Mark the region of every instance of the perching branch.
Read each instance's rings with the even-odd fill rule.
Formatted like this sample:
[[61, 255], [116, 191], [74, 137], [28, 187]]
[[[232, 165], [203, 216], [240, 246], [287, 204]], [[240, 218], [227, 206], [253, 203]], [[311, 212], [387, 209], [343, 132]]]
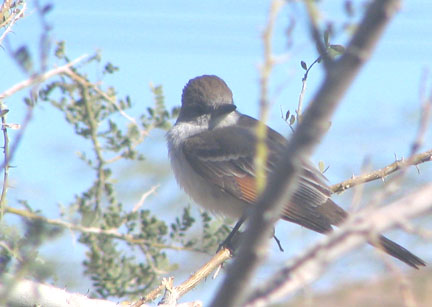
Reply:
[[[200, 282], [205, 279], [214, 271], [219, 267], [227, 260], [231, 257], [231, 252], [226, 248], [222, 248], [217, 254], [212, 257], [212, 259], [205, 264], [199, 269], [195, 272], [185, 281], [181, 284], [179, 286], [175, 287], [165, 294], [164, 301], [176, 301], [185, 294], [196, 286]], [[132, 307], [138, 307], [145, 303], [150, 302], [154, 300], [161, 294], [165, 287], [164, 284], [161, 284], [142, 299], [133, 304]], [[170, 296], [169, 298], [166, 296]]]
[[[382, 179], [391, 174], [412, 165], [417, 165], [425, 162], [432, 161], [432, 150], [412, 156], [407, 160], [399, 160], [385, 167], [360, 176], [353, 177], [342, 182], [334, 185], [330, 188], [336, 193], [341, 192], [367, 182], [379, 179]], [[228, 253], [225, 258], [221, 258], [218, 253], [208, 262], [201, 268], [196, 271], [189, 279], [176, 288], [182, 288], [180, 292], [179, 297], [183, 296], [188, 291], [192, 289], [199, 282], [206, 279], [207, 277], [217, 266], [230, 258]], [[144, 303], [152, 301], [161, 294], [164, 288], [162, 284], [160, 286], [152, 291], [143, 298], [140, 302]], [[398, 225], [406, 230], [418, 233], [423, 236], [432, 237], [432, 233], [422, 230], [413, 229], [410, 225], [404, 224]], [[186, 286], [191, 282], [193, 276], [193, 287]]]

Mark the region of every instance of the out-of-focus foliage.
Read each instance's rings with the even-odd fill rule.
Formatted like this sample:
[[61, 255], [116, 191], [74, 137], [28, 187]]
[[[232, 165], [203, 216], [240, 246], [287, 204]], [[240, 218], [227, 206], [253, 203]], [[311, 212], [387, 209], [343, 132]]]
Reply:
[[[122, 160], [139, 161], [146, 158], [146, 152], [138, 148], [153, 129], [167, 130], [171, 126], [170, 121], [178, 115], [178, 108], [166, 110], [162, 86], [150, 86], [154, 99], [139, 109], [146, 110], [135, 118], [126, 114], [135, 104], [130, 96], [119, 98], [114, 86], [100, 87], [100, 80], [92, 80], [87, 72], [89, 65], [103, 61], [99, 53], [76, 65], [74, 65], [35, 87], [23, 101], [35, 117], [38, 107], [57, 109], [64, 120], [72, 127], [75, 134], [92, 145], [82, 149], [77, 155], [94, 175], [90, 185], [82, 191], [70, 191], [75, 200], [65, 205], [63, 218], [66, 223], [77, 225], [80, 243], [86, 246], [86, 257], [83, 262], [85, 274], [93, 281], [92, 295], [102, 297], [137, 297], [145, 294], [146, 290], [160, 281], [161, 276], [178, 267], [175, 262], [168, 259], [167, 250], [185, 250], [208, 253], [213, 253], [228, 231], [227, 227], [213, 222], [207, 214], [195, 215], [186, 206], [182, 215], [169, 222], [160, 219], [147, 209], [126, 210], [119, 199], [115, 184], [117, 180], [114, 169]], [[18, 277], [27, 276], [40, 281], [55, 276], [55, 272], [39, 256], [39, 250], [44, 243], [62, 234], [62, 229], [55, 221], [45, 218], [46, 213], [32, 210], [32, 199], [21, 200], [22, 211], [3, 207], [2, 212], [19, 214], [26, 219], [23, 227], [7, 223], [4, 218], [1, 224], [0, 269], [2, 273], [8, 272]], [[50, 9], [39, 8], [43, 27], [39, 57], [32, 55], [31, 48], [25, 44], [15, 49], [11, 49], [9, 55], [29, 78], [44, 74], [48, 69], [43, 64], [54, 61], [58, 67], [72, 62], [68, 56], [65, 42], [59, 42], [54, 46], [47, 46], [50, 27], [45, 20]], [[11, 12], [16, 11], [24, 2], [13, 2], [9, 9], [1, 12], [0, 21], [5, 28]], [[103, 77], [114, 74], [120, 69], [108, 61], [98, 75]], [[200, 229], [191, 234], [190, 228]], [[66, 138], [58, 142], [68, 142]]]

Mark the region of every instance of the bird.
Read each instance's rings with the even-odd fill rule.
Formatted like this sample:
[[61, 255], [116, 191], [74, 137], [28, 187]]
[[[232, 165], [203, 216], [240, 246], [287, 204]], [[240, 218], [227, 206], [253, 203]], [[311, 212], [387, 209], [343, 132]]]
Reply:
[[[258, 198], [255, 159], [257, 139], [256, 128], [260, 121], [237, 111], [232, 92], [224, 80], [214, 75], [202, 75], [188, 81], [182, 92], [180, 111], [176, 122], [166, 134], [168, 153], [175, 178], [179, 185], [190, 197], [195, 202], [210, 212], [241, 220], [245, 218], [245, 212], [256, 204]], [[334, 226], [339, 226], [347, 219], [348, 213], [331, 199], [332, 193], [325, 176], [307, 159], [303, 158], [297, 186], [290, 199], [287, 200], [280, 217], [283, 220], [294, 223], [321, 234], [331, 233]], [[379, 234], [377, 239], [369, 243], [416, 269], [426, 265], [425, 261], [416, 256], [403, 247]], [[281, 153], [287, 145], [287, 139], [266, 125], [266, 133], [265, 143], [269, 152], [265, 169], [268, 177], [275, 170], [278, 159], [284, 158]]]

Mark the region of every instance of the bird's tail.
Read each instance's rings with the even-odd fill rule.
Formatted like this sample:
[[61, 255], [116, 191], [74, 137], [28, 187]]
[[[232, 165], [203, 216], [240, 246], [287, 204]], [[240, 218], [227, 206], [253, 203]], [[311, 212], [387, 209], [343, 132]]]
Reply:
[[381, 235], [380, 235], [377, 240], [368, 242], [372, 245], [384, 251], [390, 255], [400, 260], [413, 268], [417, 269], [421, 266], [425, 266], [427, 264], [423, 260], [413, 254], [403, 247], [396, 243]]
[[[410, 266], [417, 269], [421, 266], [426, 266], [426, 263], [421, 259], [413, 254], [403, 247], [381, 235], [375, 240], [368, 241], [371, 245], [382, 250], [392, 256], [400, 260]], [[340, 225], [348, 216], [347, 212], [340, 207], [330, 199], [325, 203], [324, 203], [321, 209], [323, 213], [329, 220], [332, 225]]]

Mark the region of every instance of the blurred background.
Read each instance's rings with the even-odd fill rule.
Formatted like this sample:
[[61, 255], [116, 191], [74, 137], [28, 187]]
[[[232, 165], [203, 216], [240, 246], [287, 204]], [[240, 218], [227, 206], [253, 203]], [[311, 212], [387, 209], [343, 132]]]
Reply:
[[[239, 111], [255, 117], [259, 115], [260, 70], [263, 60], [262, 32], [267, 23], [270, 1], [165, 1], [52, 1], [52, 10], [45, 17], [51, 27], [50, 36], [53, 43], [64, 40], [70, 59], [100, 51], [103, 59], [116, 65], [120, 71], [103, 78], [102, 86], [114, 85], [119, 96], [130, 95], [133, 107], [126, 113], [136, 117], [154, 103], [150, 85], [162, 85], [167, 109], [179, 106], [182, 89], [188, 80], [202, 74], [214, 74], [224, 79], [232, 90]], [[325, 174], [332, 185], [361, 172], [366, 163], [369, 169], [380, 168], [408, 155], [417, 132], [421, 103], [420, 95], [422, 84], [431, 85], [432, 24], [430, 0], [405, 1], [396, 17], [389, 25], [371, 59], [360, 73], [334, 116], [328, 133], [313, 155], [313, 163], [323, 162], [328, 169]], [[29, 200], [33, 209], [39, 209], [45, 217], [59, 218], [63, 208], [92, 182], [94, 174], [77, 157], [77, 152], [90, 145], [76, 136], [57, 109], [38, 103], [12, 162], [7, 204], [14, 207], [21, 200]], [[289, 0], [278, 16], [274, 30], [273, 51], [278, 60], [270, 79], [270, 115], [268, 124], [288, 138], [292, 131], [282, 116], [289, 110], [292, 114], [297, 106], [304, 73], [299, 61], [311, 64], [317, 57], [317, 52], [308, 32], [307, 15], [301, 2]], [[162, 219], [169, 220], [179, 215], [191, 202], [177, 186], [170, 170], [163, 129], [154, 129], [138, 149], [147, 158], [143, 161], [129, 161], [116, 166], [118, 197], [126, 209], [134, 207], [144, 192], [157, 185], [157, 191], [146, 200], [144, 207]], [[378, 282], [386, 268], [372, 248], [364, 247], [335, 262], [321, 279], [294, 297], [296, 304], [312, 302], [314, 293], [328, 293], [349, 282], [354, 286], [365, 281]], [[41, 251], [44, 260], [55, 266], [55, 284], [68, 290], [85, 293], [93, 287], [89, 278], [84, 276], [81, 264], [87, 249], [80, 244], [73, 232], [65, 231], [63, 235], [43, 245]], [[282, 254], [273, 242], [268, 259], [257, 274], [257, 281], [261, 281], [321, 237], [295, 225], [279, 223], [275, 231], [285, 249]], [[318, 1], [322, 25], [332, 24], [335, 30], [330, 43], [345, 45], [352, 29], [364, 12], [364, 1]], [[27, 17], [17, 22], [8, 38], [8, 48], [14, 49], [25, 44], [37, 55], [42, 26], [32, 1], [28, 1]], [[178, 283], [211, 257], [193, 253], [169, 251], [169, 259], [181, 265], [171, 274]], [[0, 60], [0, 93], [27, 78], [4, 48]], [[388, 236], [429, 262], [432, 258], [431, 244], [426, 240], [398, 231], [391, 231]], [[432, 179], [432, 164], [425, 163], [409, 171], [396, 197]], [[23, 123], [27, 108], [21, 101], [29, 92], [24, 90], [4, 101], [9, 109], [8, 122]], [[183, 301], [200, 299], [208, 303], [222, 277], [215, 280], [209, 279], [184, 297]], [[308, 74], [305, 103], [310, 101], [323, 79], [323, 68], [318, 63]], [[382, 181], [365, 185], [360, 205], [365, 205], [373, 192], [382, 188]], [[349, 209], [355, 191], [349, 190], [335, 197], [336, 202]], [[90, 78], [100, 79], [101, 65], [94, 64], [86, 69]], [[425, 134], [423, 152], [431, 147], [431, 128]], [[431, 284], [430, 274], [427, 268], [420, 276]], [[430, 226], [430, 218], [416, 220], [419, 225]], [[8, 215], [8, 222], [20, 224], [20, 218]], [[347, 15], [346, 2], [353, 6], [353, 16]], [[400, 270], [411, 270], [398, 262]], [[11, 131], [11, 139], [17, 136], [18, 131]], [[198, 213], [199, 207], [191, 206]]]

